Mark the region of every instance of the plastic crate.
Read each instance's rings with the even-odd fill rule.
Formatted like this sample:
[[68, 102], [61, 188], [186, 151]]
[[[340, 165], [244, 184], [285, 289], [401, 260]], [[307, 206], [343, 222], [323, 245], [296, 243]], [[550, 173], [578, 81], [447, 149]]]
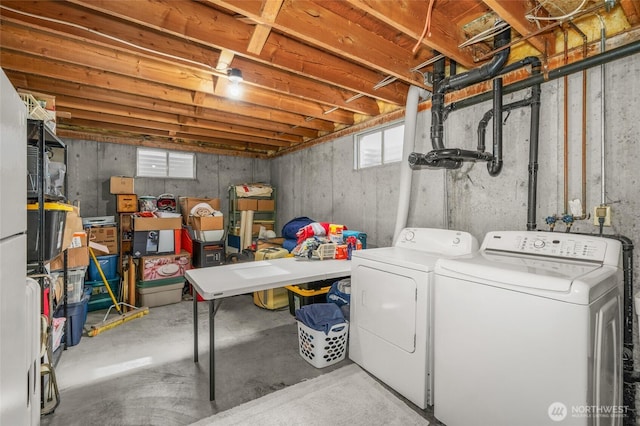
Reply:
[[[90, 286], [85, 286], [82, 298], [80, 302], [71, 304], [67, 304], [67, 317], [68, 319], [67, 326], [64, 331], [68, 330], [68, 335], [63, 336], [62, 341], [66, 342], [68, 346], [75, 346], [80, 342], [84, 326], [87, 318], [88, 306], [91, 290]], [[54, 314], [54, 317], [60, 318], [64, 317], [64, 307], [60, 305]]]
[[288, 292], [289, 306], [290, 314], [295, 316], [295, 311], [303, 306], [315, 303], [326, 303], [326, 295], [332, 286], [329, 282], [327, 286], [317, 289], [304, 289], [297, 285], [285, 286]]
[[[44, 207], [45, 233], [44, 237], [45, 247], [41, 257], [45, 260], [49, 260], [54, 258], [62, 252], [62, 244], [67, 212], [73, 210], [72, 206], [61, 203], [51, 203], [45, 202]], [[27, 204], [27, 262], [35, 262], [39, 260], [40, 224], [41, 218], [39, 217], [38, 204]]]
[[84, 280], [86, 268], [84, 267], [74, 269], [69, 269], [67, 272], [67, 303], [76, 303], [81, 302], [84, 291]]
[[[114, 255], [96, 256], [96, 258], [105, 276], [108, 281], [113, 279], [117, 277], [118, 263], [119, 255], [113, 254]], [[100, 275], [97, 267], [92, 257], [88, 268], [88, 279], [91, 281], [98, 281], [102, 279]]]
[[[101, 279], [94, 281], [88, 281], [84, 284], [91, 287], [91, 297], [88, 304], [88, 310], [89, 312], [102, 309], [106, 309], [113, 305], [113, 302], [103, 281]], [[116, 299], [119, 300], [120, 294], [120, 276], [116, 275], [116, 277], [107, 281]]]
[[313, 329], [298, 321], [299, 355], [316, 368], [323, 368], [342, 361], [346, 356], [348, 329], [348, 324], [346, 322], [334, 325], [326, 335], [323, 331]]

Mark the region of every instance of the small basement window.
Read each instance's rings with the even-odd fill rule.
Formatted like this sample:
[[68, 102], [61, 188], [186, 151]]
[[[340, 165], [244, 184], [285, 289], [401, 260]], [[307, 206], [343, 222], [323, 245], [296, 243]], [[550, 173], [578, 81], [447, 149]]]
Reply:
[[355, 139], [354, 156], [354, 168], [355, 170], [402, 161], [402, 153], [404, 130], [404, 123], [400, 123], [383, 128], [356, 135]]
[[137, 148], [137, 177], [181, 178], [188, 179], [195, 179], [195, 154], [157, 149]]

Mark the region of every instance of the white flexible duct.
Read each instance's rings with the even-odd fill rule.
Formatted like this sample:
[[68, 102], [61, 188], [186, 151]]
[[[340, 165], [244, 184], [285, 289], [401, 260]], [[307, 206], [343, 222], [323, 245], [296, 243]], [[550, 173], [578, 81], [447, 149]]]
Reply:
[[395, 227], [393, 241], [395, 243], [400, 233], [406, 226], [408, 215], [410, 200], [412, 180], [412, 170], [407, 160], [410, 153], [415, 150], [415, 139], [418, 105], [420, 97], [426, 97], [427, 91], [416, 86], [410, 86], [407, 97], [405, 112], [405, 117], [404, 132], [401, 168], [400, 174], [399, 195], [398, 207]]

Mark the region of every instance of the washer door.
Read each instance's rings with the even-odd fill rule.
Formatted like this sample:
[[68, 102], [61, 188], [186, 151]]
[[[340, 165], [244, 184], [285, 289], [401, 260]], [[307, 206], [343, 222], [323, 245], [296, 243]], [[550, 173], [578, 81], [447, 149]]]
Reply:
[[425, 273], [378, 263], [379, 267], [375, 267], [371, 265], [361, 265], [357, 268], [358, 284], [356, 291], [357, 315], [357, 326], [367, 331], [407, 352], [415, 352], [417, 285], [415, 275], [420, 276], [424, 279]]

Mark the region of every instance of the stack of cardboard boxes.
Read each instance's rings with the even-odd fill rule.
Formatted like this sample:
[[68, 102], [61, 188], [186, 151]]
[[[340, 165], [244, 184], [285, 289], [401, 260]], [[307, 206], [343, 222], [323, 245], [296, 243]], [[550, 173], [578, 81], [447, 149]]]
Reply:
[[193, 266], [199, 268], [204, 267], [217, 266], [223, 264], [225, 259], [224, 252], [224, 217], [221, 215], [200, 217], [191, 215], [192, 209], [198, 205], [203, 203], [209, 206], [216, 211], [220, 211], [220, 199], [216, 198], [212, 199], [205, 198], [185, 197], [180, 197], [179, 200], [183, 223], [182, 238], [184, 247], [188, 252], [192, 254]]

